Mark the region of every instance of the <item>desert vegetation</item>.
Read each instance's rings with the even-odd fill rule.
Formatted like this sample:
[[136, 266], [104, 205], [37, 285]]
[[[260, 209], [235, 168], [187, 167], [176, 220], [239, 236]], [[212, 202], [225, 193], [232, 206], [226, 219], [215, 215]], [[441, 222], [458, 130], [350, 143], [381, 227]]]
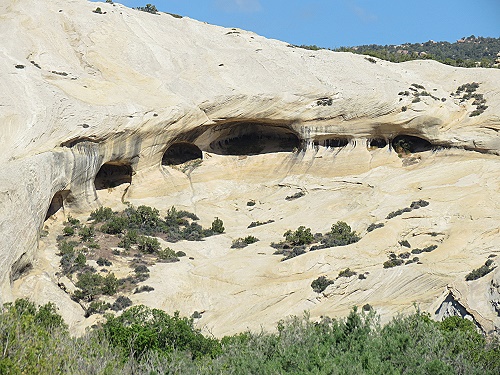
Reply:
[[[71, 295], [72, 299], [80, 303], [84, 309], [87, 317], [96, 313], [103, 313], [109, 308], [118, 311], [131, 305], [131, 301], [124, 295], [119, 296], [113, 304], [104, 302], [101, 298], [108, 300], [119, 293], [131, 293], [135, 287], [135, 294], [150, 290], [137, 285], [149, 278], [149, 266], [158, 263], [178, 263], [182, 257], [187, 255], [181, 251], [176, 252], [168, 247], [162, 248], [158, 238], [171, 242], [176, 242], [182, 240], [199, 241], [206, 237], [224, 232], [223, 220], [215, 218], [210, 228], [204, 228], [195, 222], [199, 219], [195, 214], [171, 207], [163, 219], [158, 210], [152, 207], [144, 206], [135, 207], [130, 206], [121, 212], [114, 212], [108, 207], [101, 207], [91, 212], [89, 219], [85, 224], [69, 216], [63, 228], [62, 235], [57, 237], [61, 274], [71, 279], [75, 287]], [[119, 279], [105, 267], [111, 267], [113, 263], [112, 259], [124, 261], [121, 256], [132, 256], [129, 265], [132, 270], [131, 275]], [[97, 266], [102, 267], [99, 271], [91, 265], [90, 260], [96, 261]], [[250, 236], [243, 241], [250, 243], [252, 239]]]
[[288, 318], [279, 322], [274, 332], [245, 332], [220, 339], [203, 335], [194, 325], [193, 319], [142, 306], [131, 307], [118, 317], [108, 315], [105, 322], [88, 331], [81, 337], [71, 337], [66, 325], [52, 304], [37, 306], [26, 300], [18, 300], [13, 303], [4, 305], [0, 313], [0, 373], [10, 374], [35, 373], [54, 374], [58, 373], [71, 374], [93, 373], [100, 374], [204, 374], [227, 373], [252, 374], [330, 374], [334, 373], [387, 374], [498, 374], [500, 370], [500, 346], [496, 337], [488, 338], [479, 333], [472, 322], [458, 317], [450, 317], [441, 322], [432, 321], [427, 314], [417, 311], [413, 314], [394, 318], [382, 327], [373, 308], [368, 303], [359, 311], [355, 307], [345, 319], [322, 318], [318, 323], [310, 320], [308, 315]]
[[485, 264], [478, 268], [473, 270], [465, 276], [466, 281], [471, 281], [476, 280], [484, 276], [493, 271], [496, 267], [492, 266], [494, 261], [491, 259], [487, 259], [485, 263]]
[[346, 222], [338, 221], [337, 223], [333, 224], [330, 231], [324, 234], [318, 233], [313, 235], [310, 228], [306, 228], [305, 226], [299, 226], [295, 231], [289, 230], [284, 233], [285, 240], [277, 243], [271, 243], [271, 247], [275, 248], [276, 250], [274, 254], [280, 254], [285, 256], [282, 260], [290, 259], [302, 254], [306, 253], [307, 246], [314, 243], [320, 243], [311, 247], [308, 251], [312, 251], [330, 247], [349, 245], [356, 242], [360, 239], [356, 232], [352, 231], [350, 227]]
[[474, 98], [472, 105], [476, 107], [469, 115], [469, 117], [477, 116], [483, 113], [488, 107], [486, 104], [486, 100], [482, 94], [475, 92], [479, 87], [479, 83], [476, 82], [468, 83], [459, 86], [455, 92], [450, 95], [456, 98], [462, 103]]

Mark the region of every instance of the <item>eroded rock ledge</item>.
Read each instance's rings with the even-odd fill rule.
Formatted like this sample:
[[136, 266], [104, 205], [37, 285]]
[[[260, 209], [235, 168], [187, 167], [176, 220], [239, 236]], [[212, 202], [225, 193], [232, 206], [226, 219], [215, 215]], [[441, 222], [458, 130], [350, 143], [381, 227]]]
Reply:
[[[125, 183], [130, 184], [126, 199], [144, 190], [145, 176], [163, 176], [162, 165], [181, 163], [208, 155], [237, 156], [288, 153], [294, 162], [308, 159], [312, 153], [347, 151], [364, 155], [363, 168], [353, 165], [352, 172], [338, 172], [350, 176], [370, 170], [374, 151], [386, 150], [386, 163], [377, 153], [376, 166], [393, 165], [402, 151], [414, 154], [445, 148], [500, 155], [500, 71], [488, 69], [465, 69], [449, 67], [430, 61], [417, 61], [400, 64], [378, 61], [374, 65], [360, 56], [344, 53], [291, 49], [284, 43], [263, 38], [250, 32], [228, 35], [226, 29], [192, 20], [150, 15], [115, 4], [101, 4], [105, 15], [92, 14], [95, 4], [84, 1], [47, 1], [24, 0], [8, 2], [0, 7], [3, 14], [0, 27], [5, 43], [0, 72], [3, 88], [0, 98], [1, 143], [4, 147], [0, 156], [5, 168], [0, 183], [0, 232], [4, 240], [0, 244], [0, 303], [11, 298], [10, 284], [33, 262], [41, 229], [45, 220], [61, 208], [77, 213], [88, 212], [100, 204], [97, 191]], [[473, 100], [461, 100], [455, 93], [459, 85], [476, 81], [489, 106], [485, 112], [471, 118], [474, 109]], [[433, 95], [416, 94], [425, 90]]]

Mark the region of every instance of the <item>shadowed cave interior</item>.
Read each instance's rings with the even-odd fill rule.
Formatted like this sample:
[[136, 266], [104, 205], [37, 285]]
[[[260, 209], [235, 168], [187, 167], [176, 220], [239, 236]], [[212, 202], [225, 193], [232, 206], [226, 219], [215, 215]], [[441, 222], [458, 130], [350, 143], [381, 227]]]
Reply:
[[292, 152], [301, 147], [301, 142], [297, 134], [286, 125], [280, 125], [245, 122], [220, 124], [209, 131], [212, 139], [209, 145], [209, 151], [221, 155], [252, 155], [279, 152]]
[[171, 145], [166, 151], [163, 156], [162, 161], [162, 165], [177, 165], [185, 163], [189, 161], [198, 159], [202, 159], [202, 152], [199, 147], [192, 143], [186, 142], [178, 142]]
[[398, 153], [415, 153], [428, 151], [432, 150], [433, 146], [430, 142], [424, 139], [415, 136], [405, 135], [399, 135], [392, 140], [392, 146], [394, 150]]
[[56, 193], [55, 193], [53, 198], [52, 199], [48, 209], [47, 212], [45, 219], [46, 220], [51, 216], [58, 212], [60, 209], [64, 209], [64, 203], [68, 197], [70, 192], [69, 190], [63, 190]]
[[114, 162], [110, 162], [103, 164], [96, 176], [94, 181], [96, 190], [101, 190], [106, 189], [113, 188], [122, 184], [132, 182], [132, 169], [131, 165], [125, 162], [120, 162], [116, 161]]

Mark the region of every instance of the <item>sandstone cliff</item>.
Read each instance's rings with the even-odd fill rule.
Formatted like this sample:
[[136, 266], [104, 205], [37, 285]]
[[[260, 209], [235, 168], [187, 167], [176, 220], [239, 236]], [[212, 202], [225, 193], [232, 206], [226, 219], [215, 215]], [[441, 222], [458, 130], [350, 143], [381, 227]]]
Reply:
[[[54, 244], [43, 245], [44, 257], [40, 257], [40, 232], [44, 225], [54, 225], [69, 213], [83, 217], [101, 204], [120, 208], [126, 202], [155, 205], [163, 211], [174, 204], [190, 208], [202, 216], [225, 218], [227, 235], [216, 240], [178, 245], [192, 253], [195, 260], [172, 268], [156, 267], [152, 275], [158, 295], [137, 297], [136, 302], [189, 313], [196, 309], [208, 311], [202, 322], [220, 334], [271, 325], [285, 315], [310, 310], [314, 315], [343, 314], [354, 304], [371, 303], [385, 316], [410, 309], [414, 301], [438, 316], [460, 311], [489, 331], [499, 326], [498, 270], [477, 281], [464, 282], [465, 274], [499, 252], [500, 120], [500, 70], [452, 68], [432, 61], [416, 61], [400, 64], [370, 60], [358, 55], [300, 49], [238, 29], [228, 29], [162, 13], [155, 15], [130, 9], [118, 4], [98, 4], [80, 0], [9, 0], [0, 4], [1, 64], [0, 118], [3, 171], [0, 181], [0, 287], [0, 303], [22, 295], [56, 300], [68, 307], [70, 298], [60, 295], [48, 259], [54, 259]], [[305, 225], [324, 232], [336, 220], [348, 221], [364, 238], [350, 247], [313, 252], [281, 263], [267, 244], [280, 238], [285, 230]], [[385, 270], [382, 266], [389, 252], [401, 251], [397, 244], [403, 238], [420, 247], [436, 243], [440, 248], [421, 260], [423, 264]], [[230, 241], [245, 234], [249, 221], [275, 219], [275, 223], [259, 233], [261, 243], [251, 252], [229, 252]], [[331, 287], [320, 297], [310, 290], [310, 281], [321, 274], [335, 275], [346, 267], [370, 273], [366, 280], [352, 278]], [[384, 228], [368, 233], [366, 227], [417, 199], [426, 199], [430, 206], [388, 221]], [[167, 157], [203, 154], [202, 166], [186, 174], [165, 165], [165, 152]], [[460, 86], [474, 83], [487, 109], [472, 117], [479, 105], [475, 98], [463, 99], [468, 90]], [[394, 150], [398, 139], [412, 143], [411, 155], [399, 157]], [[283, 198], [300, 189], [308, 194], [290, 203]], [[264, 141], [261, 149], [245, 149], [255, 136]], [[251, 198], [260, 203], [250, 210], [244, 203]], [[120, 189], [106, 191], [109, 177]], [[77, 316], [78, 306], [72, 306], [72, 317]], [[105, 15], [92, 12], [99, 5]], [[59, 210], [59, 218], [48, 218]]]

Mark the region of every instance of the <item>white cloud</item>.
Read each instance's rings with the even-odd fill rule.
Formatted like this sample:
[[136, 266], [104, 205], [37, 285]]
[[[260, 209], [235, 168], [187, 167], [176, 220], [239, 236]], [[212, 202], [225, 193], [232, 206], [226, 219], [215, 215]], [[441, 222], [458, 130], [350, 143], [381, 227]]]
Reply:
[[216, 0], [216, 5], [221, 9], [227, 12], [242, 12], [251, 13], [261, 11], [262, 7], [259, 0]]

